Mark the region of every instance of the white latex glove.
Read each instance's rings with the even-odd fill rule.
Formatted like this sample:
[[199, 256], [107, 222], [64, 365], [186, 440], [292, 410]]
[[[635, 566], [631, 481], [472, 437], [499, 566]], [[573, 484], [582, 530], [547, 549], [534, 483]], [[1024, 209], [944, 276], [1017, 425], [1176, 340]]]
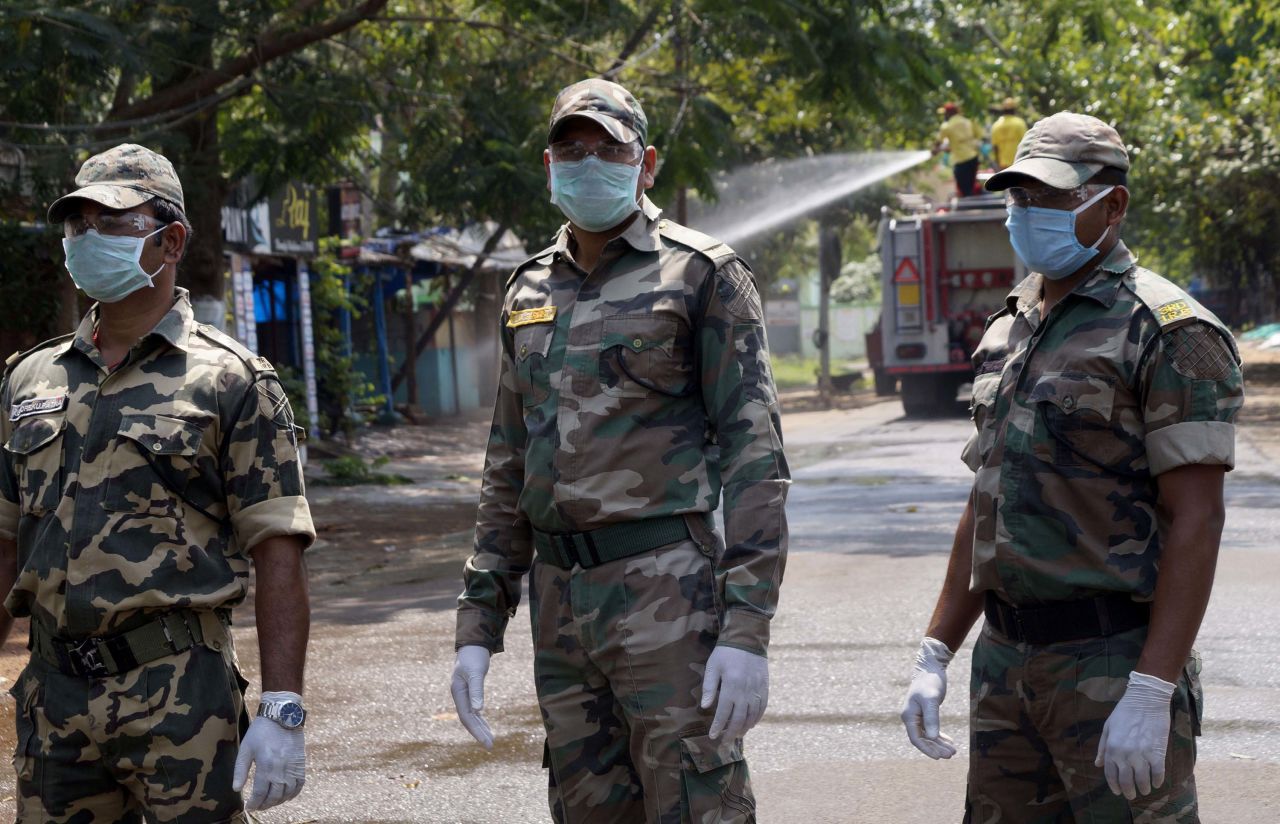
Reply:
[[[245, 785], [251, 763], [255, 768], [253, 787], [245, 806], [249, 811], [266, 809], [294, 798], [301, 790], [305, 782], [305, 738], [303, 729], [288, 730], [275, 721], [259, 716], [254, 718], [240, 745], [233, 776], [233, 791], [240, 792]], [[291, 701], [302, 704], [301, 696], [291, 692], [264, 692], [260, 698], [264, 701]]]
[[1171, 700], [1177, 686], [1151, 675], [1133, 671], [1130, 675], [1126, 691], [1104, 725], [1094, 766], [1103, 767], [1108, 785], [1114, 793], [1132, 801], [1138, 794], [1145, 795], [1164, 784], [1166, 753], [1171, 721]]
[[947, 690], [946, 667], [955, 655], [942, 641], [925, 636], [917, 653], [905, 704], [900, 716], [912, 745], [932, 759], [944, 759], [952, 757], [957, 751], [952, 738], [940, 732], [939, 711]]
[[709, 709], [715, 702], [716, 710], [709, 731], [710, 737], [718, 739], [723, 735], [732, 741], [742, 736], [760, 720], [767, 706], [769, 689], [768, 664], [766, 657], [733, 647], [717, 646], [709, 657], [704, 674], [701, 702], [702, 709]]
[[489, 666], [491, 654], [485, 647], [474, 645], [465, 645], [458, 650], [451, 682], [451, 692], [460, 721], [466, 730], [486, 749], [493, 749], [493, 734], [482, 714], [484, 703], [484, 682]]

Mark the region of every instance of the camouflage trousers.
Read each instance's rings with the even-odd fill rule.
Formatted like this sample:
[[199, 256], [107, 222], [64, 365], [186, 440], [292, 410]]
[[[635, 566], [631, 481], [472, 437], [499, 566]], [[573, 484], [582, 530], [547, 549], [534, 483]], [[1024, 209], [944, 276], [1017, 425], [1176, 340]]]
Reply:
[[17, 702], [17, 744], [14, 761], [17, 777], [17, 824], [134, 824], [141, 821], [192, 824], [251, 821], [243, 812], [241, 796], [230, 788], [239, 740], [248, 724], [243, 695], [246, 684], [238, 672], [229, 638], [213, 641], [221, 650], [200, 645], [113, 677], [90, 679], [65, 675], [34, 656], [10, 692]]
[[553, 819], [560, 824], [603, 824], [610, 822], [665, 824], [744, 824], [755, 821], [754, 803], [741, 741], [713, 741], [707, 735], [713, 713], [699, 708], [703, 670], [719, 634], [720, 608], [710, 549], [688, 540], [590, 569], [565, 570], [536, 561], [530, 579], [536, 686], [547, 735], [543, 765], [549, 769], [549, 801]]
[[1132, 801], [1111, 793], [1102, 768], [1093, 766], [1103, 726], [1126, 689], [1129, 674], [1135, 667], [1147, 634], [1146, 626], [1108, 637], [1038, 646], [1010, 641], [987, 624], [974, 647], [971, 683], [971, 744], [965, 824], [1195, 824], [1198, 820], [1196, 784], [1193, 773], [1202, 707], [1199, 654], [1193, 652], [1184, 669], [1171, 704], [1171, 728], [1166, 757], [1166, 778], [1162, 787]]

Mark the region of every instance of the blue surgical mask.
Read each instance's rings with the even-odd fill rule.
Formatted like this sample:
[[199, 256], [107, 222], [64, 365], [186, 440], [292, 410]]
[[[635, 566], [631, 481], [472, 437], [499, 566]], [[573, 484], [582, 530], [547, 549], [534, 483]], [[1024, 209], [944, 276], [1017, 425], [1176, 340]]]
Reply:
[[153, 279], [163, 268], [164, 263], [154, 272], [148, 274], [141, 268], [140, 261], [145, 241], [166, 228], [167, 224], [144, 237], [101, 235], [94, 227], [76, 237], [63, 239], [66, 267], [76, 286], [94, 300], [104, 303], [115, 303], [142, 288], [154, 286]]
[[1077, 238], [1075, 228], [1076, 216], [1098, 202], [1116, 187], [1109, 186], [1072, 211], [1066, 211], [1041, 207], [1008, 205], [1006, 225], [1013, 248], [1028, 268], [1054, 280], [1065, 278], [1081, 268], [1095, 256], [1097, 249], [1109, 233], [1110, 225], [1091, 246], [1085, 247]]
[[550, 164], [552, 201], [574, 225], [591, 232], [603, 232], [616, 226], [640, 208], [636, 198], [641, 165], [606, 162], [592, 155], [575, 162], [554, 162]]

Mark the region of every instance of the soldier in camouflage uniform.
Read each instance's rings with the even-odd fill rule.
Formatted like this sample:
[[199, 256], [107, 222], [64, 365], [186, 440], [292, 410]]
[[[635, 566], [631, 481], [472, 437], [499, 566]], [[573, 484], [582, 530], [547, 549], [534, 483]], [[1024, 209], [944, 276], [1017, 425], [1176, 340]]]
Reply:
[[[493, 737], [481, 713], [484, 675], [518, 603], [523, 575], [529, 574], [537, 693], [545, 724], [550, 808], [556, 822], [746, 822], [756, 820], [741, 736], [761, 717], [767, 701], [767, 645], [784, 565], [786, 542], [784, 503], [789, 480], [758, 294], [747, 266], [725, 245], [666, 219], [642, 192], [653, 184], [656, 151], [645, 145], [647, 125], [641, 105], [621, 85], [589, 79], [562, 90], [554, 105], [545, 160], [553, 202], [570, 218], [552, 245], [518, 267], [508, 283], [501, 321], [501, 377], [483, 480], [473, 555], [466, 566], [457, 622], [454, 697], [463, 724], [488, 747]], [[725, 539], [717, 534], [711, 518], [724, 493]]]
[[[187, 293], [173, 284], [189, 236], [181, 185], [168, 160], [140, 146], [124, 144], [87, 160], [75, 181], [80, 188], [51, 205], [48, 221], [64, 227], [68, 271], [95, 303], [76, 331], [7, 360], [0, 394], [0, 590], [8, 594], [0, 618], [0, 642], [8, 634], [13, 616], [30, 616], [30, 662], [14, 685], [18, 822], [218, 822], [247, 820], [239, 790], [250, 762], [257, 762], [250, 807], [269, 806], [296, 794], [304, 778], [300, 699], [308, 620], [303, 549], [315, 538], [302, 481], [291, 409], [271, 365], [216, 329], [194, 322]], [[257, 573], [257, 610], [264, 687], [261, 716], [250, 726], [229, 627], [230, 610], [246, 596], [251, 558]]]
[[1138, 265], [1118, 235], [1128, 205], [1126, 149], [1115, 130], [1093, 117], [1061, 112], [1036, 124], [1022, 139], [1013, 165], [991, 179], [987, 188], [1008, 193], [1010, 241], [1031, 272], [990, 320], [974, 359], [973, 418], [976, 430], [964, 448], [964, 461], [977, 473], [967, 509], [960, 522], [944, 587], [919, 653], [903, 719], [912, 742], [931, 757], [950, 757], [956, 750], [939, 730], [938, 709], [946, 691], [945, 666], [980, 613], [987, 619], [972, 655], [970, 760], [966, 822], [1196, 822], [1199, 816], [1193, 770], [1201, 717], [1200, 659], [1192, 647], [1209, 595], [1223, 521], [1223, 477], [1234, 461], [1234, 419], [1244, 400], [1239, 357], [1231, 334], [1216, 317], [1174, 284]]

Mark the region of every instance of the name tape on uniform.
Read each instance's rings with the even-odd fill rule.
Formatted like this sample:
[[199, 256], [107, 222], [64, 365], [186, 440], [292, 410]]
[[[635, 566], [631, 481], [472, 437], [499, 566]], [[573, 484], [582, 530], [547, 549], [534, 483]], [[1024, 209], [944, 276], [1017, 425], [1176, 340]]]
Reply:
[[16, 404], [11, 407], [9, 419], [12, 423], [25, 417], [63, 411], [67, 402], [67, 395], [61, 395], [28, 399]]
[[526, 325], [550, 322], [554, 321], [556, 314], [556, 307], [552, 305], [530, 309], [518, 310], [511, 313], [506, 324], [507, 328], [514, 328]]
[[1174, 321], [1192, 317], [1194, 313], [1187, 301], [1179, 299], [1164, 304], [1158, 307], [1157, 312], [1159, 319], [1162, 324], [1167, 324]]

